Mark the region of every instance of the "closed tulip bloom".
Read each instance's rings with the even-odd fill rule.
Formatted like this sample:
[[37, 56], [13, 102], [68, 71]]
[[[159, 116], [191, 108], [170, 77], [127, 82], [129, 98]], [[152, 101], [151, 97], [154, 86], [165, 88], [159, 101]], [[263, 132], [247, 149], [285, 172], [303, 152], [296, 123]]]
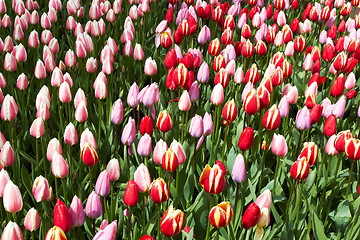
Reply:
[[72, 98], [70, 86], [67, 82], [64, 81], [60, 86], [59, 91], [59, 98], [62, 103], [66, 103], [70, 102]]
[[234, 162], [233, 168], [232, 169], [232, 173], [231, 175], [233, 180], [237, 183], [239, 183], [245, 181], [246, 177], [246, 171], [244, 159], [242, 154], [238, 154]]
[[336, 132], [336, 118], [334, 114], [331, 114], [326, 120], [323, 127], [323, 132], [325, 136], [329, 137], [335, 134]]
[[211, 169], [209, 165], [206, 165], [200, 177], [199, 181], [202, 186], [203, 186], [205, 191], [211, 194], [218, 194], [222, 192], [225, 186], [226, 182], [225, 178], [226, 170], [225, 166], [219, 161], [216, 161], [216, 163]]
[[[6, 53], [4, 61], [4, 68], [6, 71], [13, 72], [17, 69], [17, 65], [15, 57], [11, 54], [10, 53]], [[40, 59], [39, 61], [41, 61]], [[46, 75], [46, 72], [45, 73]]]
[[4, 229], [2, 234], [1, 237], [2, 240], [24, 240], [23, 235], [20, 228], [17, 224], [16, 222], [9, 221], [5, 228]]
[[66, 236], [64, 232], [60, 227], [56, 226], [52, 227], [54, 228], [49, 229], [45, 236], [45, 239], [43, 240], [55, 240], [53, 239], [60, 240], [67, 240]]
[[6, 185], [4, 190], [3, 197], [3, 205], [6, 211], [11, 213], [15, 213], [21, 210], [23, 206], [22, 196], [20, 191], [18, 187], [10, 180], [9, 180]]
[[193, 137], [198, 138], [202, 136], [204, 131], [203, 121], [202, 117], [196, 114], [191, 120], [189, 130], [190, 135]]
[[107, 165], [106, 170], [107, 171], [109, 175], [110, 181], [117, 181], [119, 179], [120, 175], [120, 168], [118, 159], [113, 158], [113, 159], [110, 160]]
[[114, 103], [114, 104], [112, 108], [111, 115], [111, 122], [116, 125], [118, 125], [122, 123], [123, 121], [123, 104], [120, 98]]
[[56, 152], [55, 152], [51, 163], [51, 167], [53, 175], [57, 178], [63, 178], [67, 176], [69, 172], [69, 165], [67, 161], [63, 158], [63, 156]]
[[360, 142], [359, 140], [354, 138], [350, 138], [350, 139], [345, 140], [345, 153], [348, 158], [354, 161], [358, 161], [360, 158]]
[[159, 204], [163, 202], [165, 202], [169, 199], [170, 193], [167, 187], [167, 185], [163, 178], [158, 178], [151, 183], [149, 190], [150, 196], [152, 200], [155, 204]]
[[152, 119], [148, 116], [144, 116], [141, 121], [140, 124], [140, 133], [141, 135], [145, 135], [146, 133], [150, 135], [151, 137], [153, 133], [153, 123]]
[[83, 206], [81, 200], [75, 195], [72, 200], [71, 204], [69, 208], [70, 218], [71, 216], [71, 222], [73, 227], [79, 227], [83, 225], [85, 221], [85, 215]]
[[75, 145], [78, 141], [78, 135], [75, 126], [70, 122], [66, 127], [64, 133], [64, 141], [67, 145], [71, 146]]
[[45, 67], [42, 61], [39, 59], [36, 64], [34, 72], [35, 77], [38, 79], [44, 79], [46, 76], [46, 72]]
[[117, 225], [117, 221], [116, 220], [114, 221], [105, 227], [103, 228], [100, 227], [100, 231], [96, 233], [93, 239], [94, 240], [115, 240], [116, 238]]
[[0, 162], [2, 167], [10, 167], [14, 162], [14, 152], [11, 146], [9, 141], [6, 141], [2, 148], [1, 147], [0, 156]]
[[162, 157], [162, 165], [165, 170], [169, 172], [173, 172], [174, 171], [178, 168], [179, 164], [179, 162], [177, 156], [174, 151], [170, 148], [168, 148]]
[[1, 119], [5, 121], [10, 121], [14, 120], [18, 112], [18, 107], [16, 103], [14, 98], [8, 94], [7, 94], [4, 99], [1, 108]]
[[81, 158], [84, 163], [88, 166], [90, 167], [97, 163], [98, 161], [98, 155], [96, 150], [93, 145], [89, 144], [89, 142], [85, 142], [85, 143], [82, 149], [81, 150]]
[[155, 163], [159, 165], [162, 164], [162, 158], [166, 151], [167, 151], [168, 147], [166, 142], [161, 139], [156, 143], [153, 154], [153, 159]]
[[[154, 238], [148, 235], [145, 235], [143, 236], [138, 240], [156, 240]], [[170, 7], [170, 9], [171, 9], [171, 8]]]
[[136, 43], [135, 46], [133, 55], [135, 59], [135, 60], [140, 61], [144, 59], [144, 53], [141, 45]]
[[179, 165], [183, 164], [186, 160], [186, 154], [183, 147], [179, 142], [174, 139], [170, 146], [170, 149], [174, 152], [177, 157]]
[[211, 92], [210, 100], [214, 105], [218, 106], [222, 104], [224, 100], [224, 89], [220, 82], [213, 88], [212, 94]]
[[246, 113], [250, 115], [253, 115], [257, 113], [260, 109], [260, 100], [256, 90], [255, 89], [251, 89], [253, 90], [249, 91], [245, 98], [244, 105], [243, 103], [243, 108]]
[[230, 123], [236, 119], [237, 115], [237, 108], [234, 99], [232, 99], [232, 100], [226, 103], [222, 111], [222, 115], [224, 120], [229, 123]]
[[5, 187], [8, 182], [9, 180], [10, 182], [10, 178], [6, 170], [4, 169], [3, 168], [0, 172], [0, 197], [3, 197]]
[[254, 139], [254, 132], [252, 128], [250, 127], [248, 127], [244, 129], [241, 134], [238, 143], [238, 147], [239, 145], [240, 150], [244, 151], [250, 149], [252, 147]]
[[190, 97], [187, 91], [185, 90], [181, 96], [178, 102], [178, 106], [180, 111], [186, 111], [190, 110], [191, 104], [191, 102]]
[[210, 210], [209, 217], [210, 222], [212, 226], [217, 228], [226, 227], [230, 222], [233, 215], [233, 212], [231, 207], [230, 202], [221, 202], [221, 203], [217, 205]]
[[24, 222], [25, 229], [29, 230], [30, 232], [35, 231], [40, 228], [40, 220], [39, 215], [36, 209], [35, 208], [31, 208], [27, 213], [25, 217]]
[[44, 122], [41, 117], [40, 119], [39, 117], [35, 119], [32, 124], [29, 131], [32, 136], [38, 139], [39, 138], [43, 136], [45, 132]]
[[318, 146], [313, 142], [306, 142], [305, 141], [304, 146], [300, 154], [299, 158], [304, 157], [306, 158], [309, 163], [310, 166], [314, 165], [316, 163], [318, 156]]
[[131, 117], [128, 119], [128, 123], [125, 126], [121, 137], [121, 141], [124, 145], [129, 146], [134, 142], [135, 138], [136, 129], [135, 124], [135, 119], [134, 121]]
[[338, 153], [338, 152], [335, 147], [335, 143], [336, 135], [332, 135], [328, 140], [325, 147], [325, 152], [329, 155], [331, 156], [339, 154]]
[[150, 135], [146, 133], [140, 138], [137, 148], [137, 151], [140, 156], [145, 157], [150, 156], [151, 154], [152, 147], [151, 146], [152, 140]]
[[286, 155], [288, 151], [288, 147], [285, 139], [282, 135], [274, 133], [271, 145], [271, 151], [276, 155], [280, 157], [282, 157]]
[[344, 115], [346, 106], [346, 98], [343, 96], [342, 95], [334, 105], [333, 104], [332, 113], [336, 118], [340, 118]]
[[54, 216], [53, 220], [54, 226], [57, 226], [61, 228], [65, 233], [69, 231], [70, 231], [72, 225], [71, 218], [69, 211], [66, 206], [64, 202], [62, 202], [58, 197], [54, 210]]
[[85, 211], [86, 215], [90, 218], [95, 219], [101, 216], [102, 214], [102, 208], [101, 201], [99, 197], [96, 193], [95, 191], [92, 191], [87, 200]]
[[204, 83], [208, 82], [209, 78], [209, 68], [208, 64], [204, 61], [200, 66], [200, 67], [197, 74], [197, 79], [200, 83]]
[[274, 104], [273, 106], [266, 111], [263, 117], [262, 122], [263, 127], [267, 129], [272, 131], [276, 129], [280, 124], [280, 114], [278, 109], [276, 105]]
[[107, 86], [105, 82], [101, 81], [100, 81], [96, 84], [95, 89], [95, 97], [100, 100], [104, 99], [106, 98], [108, 93], [107, 88]]
[[309, 164], [307, 159], [305, 158], [307, 157], [301, 157], [291, 166], [290, 173], [291, 177], [297, 180], [303, 180], [307, 178], [309, 171]]
[[280, 114], [280, 118], [284, 118], [288, 116], [289, 112], [289, 104], [287, 99], [285, 95], [284, 97], [282, 97], [278, 106], [279, 114]]
[[41, 202], [46, 200], [48, 199], [50, 194], [49, 185], [47, 179], [42, 176], [40, 176], [35, 179], [32, 189], [32, 193], [34, 197], [37, 202]]
[[154, 60], [150, 57], [146, 59], [144, 69], [144, 73], [149, 76], [153, 76], [154, 75], [157, 73], [157, 65], [155, 60]]
[[169, 113], [168, 114], [166, 110], [163, 110], [163, 111], [159, 113], [157, 120], [157, 127], [160, 131], [164, 133], [170, 131], [172, 127], [172, 120]]
[[105, 170], [103, 170], [99, 175], [97, 180], [96, 183], [95, 188], [95, 192], [102, 197], [105, 197], [109, 195], [110, 193], [110, 178], [108, 172]]
[[129, 207], [133, 207], [137, 204], [138, 200], [138, 187], [134, 180], [130, 180], [127, 184], [127, 186], [124, 195], [124, 204], [128, 206]]
[[346, 140], [353, 138], [353, 134], [349, 131], [351, 130], [344, 130], [346, 131], [342, 131], [337, 134], [335, 140], [334, 139], [335, 149], [339, 152], [345, 152], [345, 144]]
[[210, 114], [206, 112], [203, 118], [203, 123], [204, 129], [203, 134], [204, 136], [208, 136], [208, 135], [212, 134], [213, 130], [213, 122], [211, 114]]
[[298, 111], [296, 118], [296, 127], [301, 131], [309, 129], [311, 127], [311, 123], [310, 112], [306, 106], [303, 107], [303, 108]]
[[246, 229], [249, 229], [254, 227], [257, 223], [260, 217], [260, 210], [259, 206], [255, 203], [251, 203], [246, 209], [242, 218], [242, 227]]
[[138, 189], [139, 192], [143, 193], [148, 191], [150, 187], [151, 181], [151, 179], [149, 171], [147, 167], [146, 167], [142, 162], [134, 173], [134, 180], [137, 185]]
[[183, 228], [185, 223], [185, 218], [184, 213], [180, 210], [174, 209], [172, 205], [170, 206], [169, 206], [167, 210], [162, 217], [160, 224], [162, 233], [167, 237], [171, 237], [179, 234]]

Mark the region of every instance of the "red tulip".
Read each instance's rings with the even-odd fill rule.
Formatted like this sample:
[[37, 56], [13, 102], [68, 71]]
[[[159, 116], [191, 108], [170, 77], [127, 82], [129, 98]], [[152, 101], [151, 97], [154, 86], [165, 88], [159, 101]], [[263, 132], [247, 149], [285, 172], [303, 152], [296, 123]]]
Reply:
[[298, 157], [299, 159], [303, 157], [305, 157], [307, 160], [310, 166], [314, 165], [316, 163], [318, 156], [318, 147], [315, 143], [311, 142], [305, 142], [302, 150], [299, 157]]
[[309, 171], [309, 164], [307, 159], [305, 158], [307, 157], [301, 157], [293, 164], [290, 170], [291, 177], [292, 177], [297, 180], [303, 180], [307, 178]]
[[146, 133], [150, 135], [151, 137], [153, 133], [153, 123], [152, 119], [148, 116], [144, 116], [141, 121], [140, 124], [140, 131], [141, 135], [144, 135]]
[[88, 166], [90, 167], [94, 165], [94, 164], [98, 162], [98, 155], [96, 150], [92, 145], [87, 142], [86, 141], [81, 151], [81, 158], [84, 163]]
[[169, 172], [177, 171], [175, 170], [179, 167], [179, 162], [177, 157], [174, 151], [170, 148], [168, 148], [166, 152], [164, 154], [162, 158], [162, 165], [165, 170]]
[[226, 170], [225, 166], [219, 161], [216, 161], [216, 163], [211, 169], [209, 165], [206, 165], [201, 175], [199, 180], [200, 184], [204, 187], [205, 191], [211, 194], [218, 194], [222, 192], [225, 186], [226, 182], [225, 178]]
[[323, 127], [323, 132], [325, 136], [329, 137], [335, 134], [336, 132], [336, 118], [334, 114], [331, 114], [326, 120]]
[[266, 111], [263, 117], [262, 122], [263, 127], [267, 129], [272, 131], [276, 129], [280, 124], [280, 114], [278, 109], [276, 105], [274, 104], [273, 106]]
[[183, 228], [185, 223], [185, 217], [184, 213], [180, 210], [178, 210], [174, 209], [172, 205], [171, 205], [164, 214], [161, 220], [160, 224], [162, 233], [167, 237], [171, 237], [179, 234]]
[[160, 112], [158, 116], [157, 123], [157, 127], [160, 131], [164, 133], [170, 131], [172, 127], [172, 121], [170, 115], [165, 110], [161, 112]]
[[354, 161], [356, 161], [360, 159], [360, 142], [359, 140], [354, 138], [350, 138], [350, 139], [345, 140], [345, 153], [348, 158]]
[[241, 134], [238, 143], [238, 147], [239, 145], [240, 150], [244, 151], [250, 149], [252, 147], [254, 139], [254, 132], [252, 128], [250, 127], [248, 127], [244, 129]]
[[210, 210], [209, 219], [212, 226], [217, 228], [226, 227], [230, 222], [233, 215], [233, 212], [231, 207], [230, 202], [221, 202], [221, 203], [215, 206]]
[[58, 226], [59, 227], [66, 233], [70, 231], [72, 225], [71, 218], [69, 211], [64, 203], [58, 197], [54, 210], [54, 216], [53, 220], [54, 226]]
[[159, 204], [163, 202], [165, 202], [169, 199], [170, 193], [167, 186], [166, 182], [162, 178], [158, 178], [151, 183], [149, 191], [151, 199], [155, 204]]
[[246, 229], [249, 229], [254, 227], [257, 223], [260, 218], [260, 208], [255, 204], [257, 203], [251, 203], [245, 211], [242, 220], [242, 227]]
[[236, 119], [237, 115], [237, 108], [234, 99], [230, 100], [232, 101], [229, 101], [225, 104], [223, 109], [222, 112], [223, 119], [229, 123], [230, 123]]
[[134, 180], [130, 180], [127, 184], [127, 186], [124, 195], [124, 204], [130, 207], [134, 207], [137, 204], [138, 200], [138, 189], [137, 185]]
[[260, 109], [260, 100], [258, 95], [255, 89], [252, 90], [247, 93], [243, 106], [244, 111], [248, 114], [251, 115], [253, 115], [257, 113]]

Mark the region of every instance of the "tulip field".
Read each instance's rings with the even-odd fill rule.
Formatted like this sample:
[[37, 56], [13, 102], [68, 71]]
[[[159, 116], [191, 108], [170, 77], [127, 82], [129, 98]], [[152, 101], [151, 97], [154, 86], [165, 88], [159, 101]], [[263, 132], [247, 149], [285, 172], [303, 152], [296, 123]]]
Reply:
[[293, 239], [303, 240], [321, 239], [360, 239], [360, 99], [359, 92], [360, 58], [360, 0], [101, 0], [0, 0], [0, 215], [0, 240], [83, 240], [127, 240], [196, 239], [200, 240]]

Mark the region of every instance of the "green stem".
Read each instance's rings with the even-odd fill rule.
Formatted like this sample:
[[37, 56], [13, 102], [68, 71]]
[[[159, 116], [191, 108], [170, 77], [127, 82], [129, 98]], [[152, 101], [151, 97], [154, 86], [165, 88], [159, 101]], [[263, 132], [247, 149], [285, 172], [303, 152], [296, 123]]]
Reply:
[[297, 229], [299, 214], [300, 210], [299, 209], [301, 202], [303, 189], [304, 183], [304, 182], [303, 180], [301, 186], [300, 190], [300, 194], [297, 197], [296, 206], [296, 210], [295, 210], [297, 214], [296, 217], [296, 225], [295, 223], [296, 229]]
[[359, 208], [357, 208], [355, 217], [353, 219], [353, 223], [352, 223], [349, 235], [348, 234], [349, 238], [348, 239], [350, 240], [351, 238], [352, 233], [354, 226], [357, 221], [359, 215], [360, 207], [360, 203], [358, 207]]
[[278, 170], [279, 166], [280, 158], [281, 157], [277, 156], [277, 160], [275, 172], [274, 181], [273, 190], [273, 194], [275, 194], [276, 183], [277, 181]]
[[181, 143], [183, 144], [184, 135], [184, 131], [185, 125], [184, 127], [185, 123], [185, 113], [183, 110], [182, 115], [182, 122], [183, 120], [182, 124], [182, 128], [181, 139]]
[[176, 171], [176, 184], [175, 182], [176, 186], [176, 191], [175, 204], [176, 202], [175, 207], [177, 207], [179, 201], [178, 198], [178, 193], [179, 185], [178, 187], [179, 183], [179, 168], [177, 168]]
[[89, 170], [90, 182], [90, 187], [89, 185], [90, 189], [90, 193], [91, 192], [93, 188], [92, 185], [92, 168], [93, 167], [89, 166]]
[[56, 177], [55, 176], [54, 182], [55, 180], [55, 192], [56, 190], [55, 194], [56, 198], [59, 196], [58, 191], [58, 182], [56, 181], [58, 181]]
[[[326, 193], [327, 186], [329, 174], [330, 164], [331, 162], [329, 158], [329, 161], [326, 154], [324, 160], [324, 161], [328, 160], [327, 167], [327, 169], [325, 179], [324, 189], [323, 189], [321, 197], [321, 205], [324, 202]], [[317, 186], [319, 185], [319, 179], [318, 181]]]
[[38, 139], [35, 139], [36, 143], [36, 171], [37, 175], [40, 170], [39, 163], [39, 156], [38, 143]]
[[285, 220], [287, 220], [288, 213], [287, 215], [289, 208], [290, 204], [294, 190], [295, 189], [296, 181], [294, 181], [293, 184], [292, 188], [290, 192], [289, 198], [287, 202], [286, 209], [284, 213], [286, 214], [285, 216]]
[[235, 222], [236, 217], [237, 207], [238, 198], [239, 188], [240, 183], [237, 183], [236, 186], [235, 200], [234, 211], [234, 215], [233, 213], [234, 218], [233, 218]]
[[155, 239], [160, 239], [160, 228], [161, 214], [161, 204], [158, 204], [158, 225], [157, 234], [157, 238]]
[[[208, 218], [207, 222], [208, 221], [207, 225], [206, 236], [206, 240], [208, 240], [210, 237], [210, 221]], [[210, 201], [209, 210], [209, 214], [211, 209], [212, 208], [214, 197], [213, 193], [212, 195], [211, 193]]]
[[109, 218], [109, 213], [108, 215], [106, 204], [107, 206], [106, 202], [106, 198], [104, 197], [103, 196], [103, 201], [104, 209], [103, 214], [103, 218], [104, 220], [106, 215], [106, 218]]
[[351, 167], [349, 176], [348, 181], [346, 193], [346, 195], [345, 199], [347, 199], [351, 183], [351, 179], [353, 171], [354, 165], [355, 165], [354, 163], [356, 162], [352, 161], [351, 160], [352, 164], [351, 162]]
[[110, 221], [114, 220], [113, 219], [113, 198], [114, 188], [112, 183], [111, 186], [111, 194], [110, 209]]
[[224, 154], [226, 146], [227, 135], [228, 131], [229, 124], [227, 124], [225, 130], [225, 134], [223, 146], [222, 153], [222, 163], [224, 163]]
[[146, 196], [144, 192], [144, 195], [142, 207], [142, 212], [143, 210], [142, 215], [142, 227], [145, 228], [146, 212], [146, 208], [145, 204], [146, 200]]
[[217, 230], [216, 240], [219, 240], [219, 227]]
[[102, 104], [100, 99], [98, 102], [98, 138], [97, 140], [99, 145], [100, 143], [101, 127], [102, 117], [101, 113], [102, 111]]
[[263, 150], [262, 159], [262, 168], [260, 176], [259, 185], [259, 190], [261, 189], [262, 181], [263, 173], [265, 169], [265, 156], [267, 149], [267, 142], [269, 137], [270, 131], [267, 131], [267, 133], [265, 139], [265, 149]]
[[66, 188], [65, 184], [66, 186], [66, 181], [64, 177], [62, 180], [63, 190], [64, 198], [64, 202], [66, 205]]

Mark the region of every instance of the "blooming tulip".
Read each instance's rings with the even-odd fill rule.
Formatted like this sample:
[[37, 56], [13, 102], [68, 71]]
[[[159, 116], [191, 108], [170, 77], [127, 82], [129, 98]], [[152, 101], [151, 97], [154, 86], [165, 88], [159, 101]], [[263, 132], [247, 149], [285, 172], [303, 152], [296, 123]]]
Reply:
[[217, 205], [210, 210], [209, 219], [212, 226], [218, 228], [224, 227], [226, 226], [230, 223], [233, 213], [230, 203], [231, 202], [221, 202], [221, 203]]
[[6, 211], [10, 212], [11, 213], [15, 213], [21, 210], [23, 206], [22, 196], [20, 191], [18, 187], [10, 180], [9, 180], [6, 185], [4, 189], [3, 198], [3, 205]]
[[54, 226], [57, 226], [61, 228], [65, 233], [69, 231], [71, 228], [72, 224], [70, 215], [69, 211], [64, 203], [58, 197], [54, 210], [54, 218], [53, 220]]
[[35, 208], [31, 208], [27, 213], [25, 218], [24, 221], [24, 225], [26, 229], [30, 231], [30, 232], [35, 231], [40, 228], [40, 220], [39, 215], [36, 209]]
[[45, 239], [43, 240], [51, 240], [56, 239], [63, 240], [67, 240], [66, 236], [64, 232], [60, 227], [56, 226], [55, 226], [48, 230], [48, 231], [45, 236]]
[[92, 191], [88, 198], [85, 209], [85, 212], [88, 217], [93, 219], [97, 218], [102, 215], [102, 208], [101, 201], [99, 197], [96, 193], [95, 191]]
[[291, 166], [290, 173], [291, 177], [292, 177], [297, 180], [303, 180], [307, 178], [309, 171], [309, 164], [307, 159], [305, 158], [307, 157], [301, 157]]
[[232, 170], [232, 177], [235, 182], [239, 183], [244, 181], [246, 177], [246, 171], [244, 159], [242, 154], [238, 154], [234, 162], [234, 164]]
[[151, 182], [151, 179], [149, 171], [146, 166], [145, 166], [142, 162], [134, 173], [134, 180], [137, 185], [139, 192], [143, 193], [149, 190]]
[[130, 180], [127, 184], [127, 186], [124, 195], [124, 201], [125, 205], [130, 206], [128, 207], [133, 207], [137, 204], [138, 200], [138, 187], [135, 181], [134, 180]]
[[185, 219], [184, 213], [180, 210], [178, 210], [174, 209], [172, 205], [170, 205], [164, 214], [161, 220], [160, 224], [162, 233], [167, 237], [171, 237], [176, 235], [180, 233], [183, 227], [184, 227]]

